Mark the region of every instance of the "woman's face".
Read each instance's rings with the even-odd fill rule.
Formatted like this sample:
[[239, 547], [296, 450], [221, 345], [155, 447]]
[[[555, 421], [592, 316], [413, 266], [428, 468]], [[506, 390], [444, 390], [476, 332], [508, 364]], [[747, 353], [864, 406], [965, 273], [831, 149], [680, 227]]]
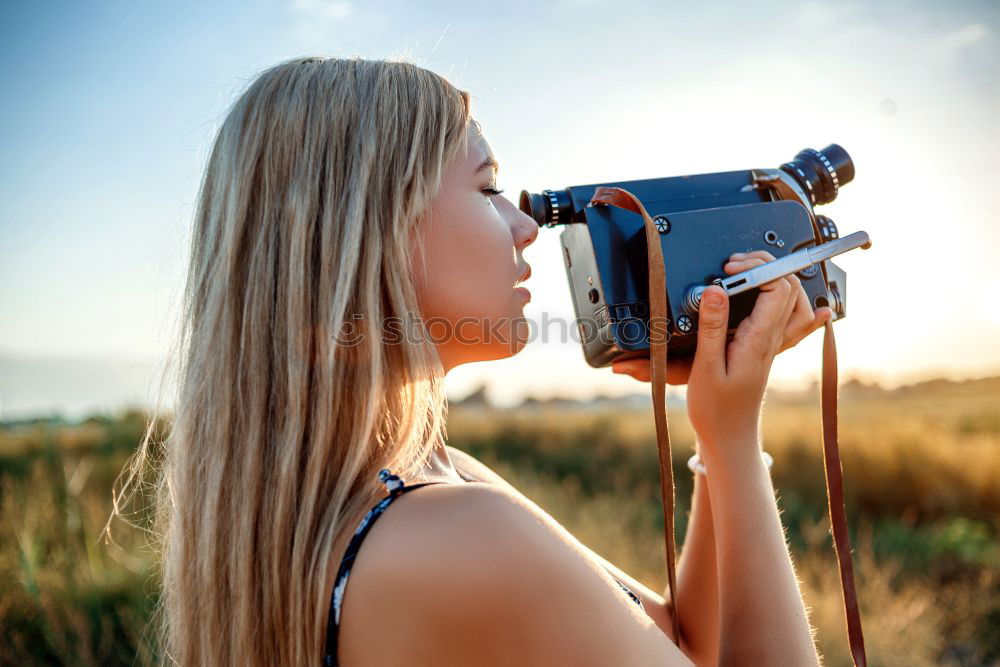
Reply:
[[437, 347], [445, 371], [464, 363], [502, 358], [515, 354], [525, 345], [529, 331], [522, 309], [531, 294], [518, 284], [531, 274], [521, 252], [537, 238], [538, 227], [534, 220], [497, 192], [496, 172], [497, 164], [490, 147], [474, 122], [469, 124], [469, 150], [446, 166], [441, 185], [423, 224], [418, 230], [414, 260], [418, 298], [428, 333]]

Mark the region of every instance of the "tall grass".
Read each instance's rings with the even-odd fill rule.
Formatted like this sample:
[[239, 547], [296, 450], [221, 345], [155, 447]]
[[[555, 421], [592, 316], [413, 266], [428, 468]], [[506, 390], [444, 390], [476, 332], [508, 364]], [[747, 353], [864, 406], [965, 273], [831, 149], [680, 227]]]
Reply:
[[145, 415], [134, 411], [113, 419], [92, 418], [77, 426], [28, 425], [0, 430], [0, 664], [70, 664], [75, 665], [126, 664], [149, 658], [150, 644], [140, 640], [155, 600], [155, 587], [150, 585], [155, 555], [146, 548], [144, 532], [129, 529], [118, 531], [118, 540], [107, 545], [98, 538], [111, 510], [111, 487], [145, 427]]
[[[937, 382], [889, 393], [847, 384], [841, 391], [840, 437], [859, 599], [871, 665], [1000, 665], [1000, 378], [967, 383]], [[155, 549], [141, 530], [118, 522], [113, 544], [98, 539], [110, 511], [111, 486], [143, 432], [148, 417], [138, 411], [113, 417], [95, 417], [78, 424], [21, 424], [0, 426], [0, 664], [128, 664], [149, 662], [156, 651], [145, 628], [156, 601]], [[486, 462], [596, 551], [657, 590], [664, 589], [662, 518], [655, 439], [649, 411], [618, 412], [568, 409], [497, 410], [454, 406], [449, 419], [449, 442]], [[764, 446], [776, 458], [773, 475], [784, 522], [825, 665], [850, 665], [839, 580], [826, 511], [818, 397], [768, 394], [764, 414]], [[670, 414], [677, 488], [679, 536], [686, 528], [692, 477], [684, 464], [693, 449], [693, 434], [681, 410]], [[132, 518], [141, 527], [146, 517], [139, 505]]]

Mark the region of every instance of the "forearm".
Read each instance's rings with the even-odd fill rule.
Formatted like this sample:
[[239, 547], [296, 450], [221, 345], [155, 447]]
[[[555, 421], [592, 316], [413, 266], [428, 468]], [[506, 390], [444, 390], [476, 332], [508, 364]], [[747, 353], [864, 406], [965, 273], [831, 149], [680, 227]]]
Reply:
[[[691, 509], [683, 547], [678, 563], [676, 600], [683, 643], [682, 647], [696, 665], [718, 665], [719, 633], [719, 599], [713, 519], [708, 484], [704, 475], [695, 474]], [[665, 589], [664, 597], [669, 600], [669, 591]]]
[[766, 464], [760, 459], [758, 437], [754, 432], [741, 442], [705, 443], [701, 455], [708, 471], [705, 479], [711, 496], [719, 593], [719, 664], [797, 665], [819, 664], [819, 660], [778, 512], [773, 485]]

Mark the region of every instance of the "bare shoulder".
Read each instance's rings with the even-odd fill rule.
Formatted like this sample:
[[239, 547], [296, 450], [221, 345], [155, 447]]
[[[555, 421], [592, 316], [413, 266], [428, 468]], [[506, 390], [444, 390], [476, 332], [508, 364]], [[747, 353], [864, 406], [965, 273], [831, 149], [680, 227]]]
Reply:
[[[596, 562], [617, 579], [626, 585], [641, 599], [645, 612], [667, 636], [673, 640], [672, 612], [667, 602], [661, 594], [635, 578], [599, 554], [562, 527], [557, 527], [563, 536], [573, 542], [578, 550], [586, 554], [591, 560]], [[523, 504], [535, 509], [539, 513], [547, 515], [540, 507], [490, 467], [465, 451], [448, 445], [449, 456], [464, 475], [485, 483], [494, 485], [509, 492]]]
[[551, 517], [502, 488], [492, 484], [472, 483], [461, 485], [430, 485], [399, 497], [373, 527], [361, 549], [344, 596], [340, 654], [344, 665], [413, 663], [443, 665], [475, 664], [688, 665], [692, 664], [654, 622], [618, 591], [607, 573], [573, 542]]

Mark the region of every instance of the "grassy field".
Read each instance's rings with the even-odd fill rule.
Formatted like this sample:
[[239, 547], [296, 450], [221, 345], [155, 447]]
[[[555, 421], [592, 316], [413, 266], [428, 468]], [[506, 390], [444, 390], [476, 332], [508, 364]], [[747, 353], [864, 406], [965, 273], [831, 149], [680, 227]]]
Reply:
[[[961, 383], [937, 381], [889, 392], [851, 382], [840, 389], [840, 438], [858, 590], [869, 660], [871, 665], [1000, 665], [1000, 377]], [[113, 545], [98, 539], [110, 511], [111, 485], [141, 436], [147, 418], [137, 411], [110, 417], [96, 416], [77, 424], [50, 421], [0, 425], [0, 664], [142, 664], [151, 654], [145, 622], [155, 602], [154, 551], [142, 533], [118, 522]], [[593, 549], [657, 590], [664, 589], [665, 579], [657, 456], [650, 412], [536, 407], [511, 411], [456, 404], [449, 417], [449, 442], [487, 462]], [[826, 665], [851, 665], [835, 558], [826, 511], [818, 396], [769, 393], [764, 408], [764, 445], [776, 458], [773, 475], [796, 566]], [[692, 480], [684, 462], [693, 450], [693, 436], [682, 409], [670, 413], [677, 487], [679, 536], [685, 531]]]

